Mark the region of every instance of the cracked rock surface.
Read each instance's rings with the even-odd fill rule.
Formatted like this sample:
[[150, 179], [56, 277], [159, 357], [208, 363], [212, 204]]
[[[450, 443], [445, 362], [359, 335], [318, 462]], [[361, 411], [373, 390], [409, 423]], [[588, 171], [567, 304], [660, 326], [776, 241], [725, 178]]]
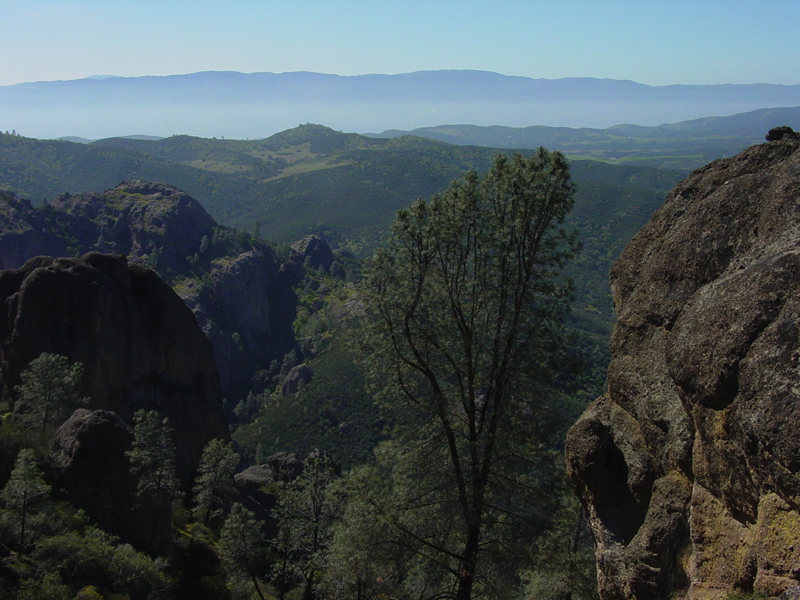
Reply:
[[788, 138], [748, 148], [735, 157], [718, 160], [698, 170], [676, 186], [646, 226], [632, 240], [614, 264], [610, 277], [618, 321], [612, 336], [607, 393], [591, 405], [569, 432], [566, 449], [569, 475], [587, 513], [596, 548], [600, 591], [603, 599], [723, 598], [736, 588], [778, 595], [800, 582], [800, 240], [800, 140]]

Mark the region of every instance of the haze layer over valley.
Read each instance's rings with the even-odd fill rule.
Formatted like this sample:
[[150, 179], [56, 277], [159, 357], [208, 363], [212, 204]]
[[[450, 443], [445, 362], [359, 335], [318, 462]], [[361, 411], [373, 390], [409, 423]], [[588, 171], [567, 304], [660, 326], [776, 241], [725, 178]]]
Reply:
[[528, 127], [532, 125], [603, 128], [621, 124], [652, 126], [707, 117], [730, 115], [759, 109], [800, 105], [800, 85], [683, 85], [649, 86], [630, 81], [587, 77], [552, 79], [536, 79], [475, 70], [441, 70], [389, 75], [344, 76], [306, 72], [268, 73], [211, 72], [155, 77], [112, 77], [26, 83], [0, 87], [0, 128], [39, 138], [78, 136], [94, 139], [133, 134], [164, 136], [187, 134], [205, 137], [262, 138], [305, 122], [322, 123], [340, 131], [379, 132], [389, 129], [405, 130], [458, 123], [486, 126]]

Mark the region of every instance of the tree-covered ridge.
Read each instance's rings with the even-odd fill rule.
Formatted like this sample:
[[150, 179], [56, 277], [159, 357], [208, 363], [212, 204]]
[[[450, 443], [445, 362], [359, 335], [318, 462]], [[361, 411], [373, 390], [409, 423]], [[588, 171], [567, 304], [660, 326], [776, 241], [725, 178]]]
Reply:
[[[190, 305], [219, 348], [218, 359], [230, 412], [252, 391], [255, 400], [247, 402], [248, 425], [239, 434], [251, 441], [250, 419], [262, 421], [262, 408], [284, 423], [306, 423], [292, 435], [297, 450], [307, 451], [324, 440], [347, 446], [348, 456], [369, 454], [369, 449], [338, 430], [341, 422], [371, 439], [380, 434], [381, 424], [369, 411], [358, 410], [354, 421], [347, 411], [334, 410], [332, 419], [320, 415], [339, 404], [333, 396], [342, 392], [336, 372], [354, 373], [343, 347], [317, 359], [324, 377], [313, 378], [301, 395], [276, 405], [265, 398], [282, 382], [280, 367], [296, 338], [268, 339], [267, 332], [283, 331], [295, 316], [291, 304], [270, 296], [271, 327], [243, 327], [220, 295], [237, 298], [240, 305], [268, 295], [254, 295], [243, 282], [272, 262], [274, 273], [263, 281], [273, 287], [282, 258], [276, 258], [254, 235], [290, 240], [309, 230], [323, 234], [331, 243], [363, 255], [379, 243], [396, 210], [440, 190], [472, 166], [484, 171], [496, 154], [492, 149], [454, 146], [416, 137], [377, 140], [307, 124], [260, 141], [208, 140], [183, 136], [161, 140], [116, 139], [125, 149], [102, 147], [103, 151], [133, 154], [133, 147], [159, 150], [163, 158], [140, 155], [142, 159], [176, 167], [175, 173], [191, 172], [207, 183], [217, 178], [223, 183], [232, 178], [253, 191], [253, 198], [226, 203], [226, 210], [247, 205], [250, 234], [215, 226], [200, 228], [180, 252], [168, 252], [155, 237], [137, 247], [137, 255], [169, 278]], [[579, 229], [583, 250], [567, 274], [575, 280], [577, 296], [572, 321], [582, 340], [579, 353], [588, 366], [580, 385], [571, 387], [570, 399], [581, 397], [567, 412], [574, 417], [603, 384], [607, 359], [606, 341], [614, 318], [607, 282], [608, 267], [627, 240], [662, 201], [667, 189], [681, 176], [678, 172], [629, 166], [612, 166], [590, 161], [573, 161], [570, 168], [577, 187], [576, 204], [568, 222]], [[92, 249], [128, 253], [131, 249], [114, 242], [121, 216], [140, 214], [150, 223], [156, 223], [148, 216], [164, 202], [153, 195], [115, 187], [105, 193], [59, 198], [35, 213], [49, 215], [50, 225], [61, 231], [72, 253]], [[261, 183], [243, 173], [234, 175], [166, 162], [165, 157], [210, 163], [218, 155], [218, 165], [228, 165], [233, 152], [266, 153], [287, 164], [286, 171], [308, 169]], [[331, 325], [330, 306], [343, 301], [309, 288], [318, 276], [306, 270], [297, 289], [298, 319], [312, 318], [304, 332], [296, 331], [297, 343]], [[94, 236], [91, 248], [74, 242], [79, 221], [108, 233]], [[286, 436], [269, 434], [261, 446], [278, 451], [275, 441], [286, 441]], [[343, 280], [335, 277], [315, 284], [335, 288]], [[310, 408], [318, 416], [305, 421], [299, 416]], [[214, 215], [218, 204], [204, 202], [206, 208]], [[365, 397], [353, 387], [355, 405]], [[244, 444], [252, 457], [257, 442]], [[64, 207], [70, 219], [61, 218], [58, 207]], [[27, 140], [32, 148], [49, 142]], [[63, 148], [86, 149], [81, 145], [61, 144]], [[298, 345], [296, 361], [312, 355], [302, 354]], [[253, 200], [257, 186], [265, 195]], [[252, 369], [261, 370], [251, 385]]]
[[[312, 232], [322, 236], [335, 247], [340, 245], [363, 257], [379, 244], [396, 211], [441, 190], [468, 169], [486, 170], [498, 150], [448, 144], [411, 136], [388, 139], [373, 139], [355, 134], [344, 134], [319, 125], [304, 125], [261, 140], [213, 140], [180, 136], [158, 140], [117, 138], [88, 145], [41, 141], [0, 134], [0, 185], [29, 192], [22, 195], [36, 199], [41, 192], [40, 182], [50, 182], [59, 171], [65, 173], [63, 186], [75, 185], [77, 189], [103, 189], [97, 178], [106, 177], [108, 187], [118, 185], [122, 172], [149, 180], [167, 181], [193, 196], [220, 223], [255, 232], [267, 239], [291, 241]], [[661, 202], [668, 191], [683, 175], [677, 171], [631, 166], [613, 166], [594, 161], [573, 160], [570, 165], [577, 188], [576, 205], [570, 219], [580, 229], [584, 250], [572, 274], [578, 287], [578, 313], [597, 323], [600, 332], [607, 334], [612, 319], [610, 297], [605, 283], [610, 262]], [[91, 177], [79, 166], [92, 162]]]
[[[262, 235], [271, 239], [292, 240], [308, 233], [325, 233], [330, 242], [347, 238], [361, 248], [374, 246], [396, 211], [418, 198], [440, 191], [467, 169], [485, 170], [497, 153], [496, 149], [453, 145], [412, 136], [384, 140], [337, 132], [319, 125], [305, 125], [262, 140], [218, 140], [179, 136], [158, 140], [116, 138], [85, 145], [0, 135], [0, 185], [34, 201], [48, 200], [64, 192], [74, 193], [112, 188], [122, 180], [139, 179], [169, 183], [196, 197], [218, 222], [251, 230], [260, 222]], [[641, 169], [628, 185], [650, 189], [656, 180], [671, 176], [652, 169]], [[599, 168], [614, 172], [613, 166], [593, 167], [594, 176], [584, 178], [580, 168], [574, 168], [576, 181], [602, 179]], [[672, 174], [673, 183], [680, 175]]]

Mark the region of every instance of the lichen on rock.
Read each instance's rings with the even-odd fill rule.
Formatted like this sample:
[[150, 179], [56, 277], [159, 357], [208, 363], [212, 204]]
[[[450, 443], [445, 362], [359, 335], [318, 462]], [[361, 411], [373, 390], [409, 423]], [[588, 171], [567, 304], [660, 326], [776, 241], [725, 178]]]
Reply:
[[600, 592], [603, 599], [723, 598], [735, 588], [777, 595], [800, 581], [800, 413], [800, 141], [789, 135], [779, 140], [751, 147], [734, 157], [713, 162], [682, 181], [614, 263], [610, 277], [618, 321], [612, 335], [607, 394], [593, 403], [568, 434], [566, 450], [570, 479], [587, 512], [596, 547]]

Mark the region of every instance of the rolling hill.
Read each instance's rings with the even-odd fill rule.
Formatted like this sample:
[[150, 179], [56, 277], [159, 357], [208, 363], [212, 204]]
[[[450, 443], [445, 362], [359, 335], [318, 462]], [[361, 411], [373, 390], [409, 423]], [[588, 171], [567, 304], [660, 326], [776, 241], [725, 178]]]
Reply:
[[390, 138], [406, 135], [413, 135], [453, 144], [485, 146], [495, 148], [536, 148], [540, 146], [559, 150], [572, 158], [588, 158], [616, 164], [624, 163], [655, 167], [692, 170], [717, 158], [735, 155], [747, 146], [761, 142], [769, 128], [784, 124], [800, 130], [800, 107], [779, 108], [768, 108], [722, 117], [709, 117], [651, 127], [631, 125], [617, 125], [604, 129], [535, 126], [520, 128], [495, 126], [481, 127], [473, 125], [445, 125], [421, 128], [410, 131], [390, 130], [374, 135], [381, 138]]

